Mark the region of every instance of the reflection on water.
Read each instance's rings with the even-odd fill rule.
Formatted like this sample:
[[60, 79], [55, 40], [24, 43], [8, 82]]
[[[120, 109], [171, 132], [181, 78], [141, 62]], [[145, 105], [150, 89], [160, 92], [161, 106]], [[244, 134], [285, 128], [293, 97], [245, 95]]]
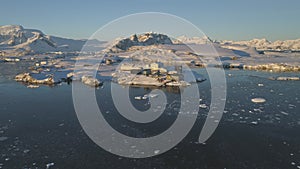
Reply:
[[[42, 86], [36, 89], [29, 89], [22, 85], [13, 81], [14, 75], [24, 71], [25, 63], [8, 64], [0, 62], [0, 168], [46, 168], [47, 164], [55, 163], [50, 168], [136, 168], [256, 168], [297, 168], [300, 164], [300, 137], [299, 133], [300, 125], [299, 102], [300, 104], [299, 81], [277, 81], [267, 80], [271, 76], [282, 76], [287, 75], [296, 76], [296, 73], [288, 73], [274, 74], [265, 72], [237, 71], [229, 70], [225, 73], [230, 75], [227, 79], [228, 92], [225, 113], [218, 128], [212, 137], [204, 144], [198, 144], [197, 140], [208, 111], [210, 107], [200, 109], [195, 126], [186, 138], [174, 148], [166, 153], [155, 157], [144, 159], [129, 159], [116, 156], [103, 150], [92, 142], [83, 131], [76, 117], [72, 103], [71, 86], [66, 84], [53, 87]], [[96, 90], [97, 99], [106, 119], [117, 130], [131, 136], [143, 137], [158, 134], [171, 126], [178, 114], [179, 105], [177, 99], [179, 95], [179, 88], [163, 88], [168, 97], [168, 104], [167, 109], [161, 117], [152, 123], [142, 125], [128, 121], [117, 112], [112, 104], [110, 93], [110, 82], [105, 82], [103, 87]], [[146, 110], [149, 105], [148, 100], [135, 100], [134, 96], [141, 96], [150, 92], [153, 88], [144, 88], [130, 87], [130, 93], [131, 101], [138, 110]], [[210, 87], [209, 80], [199, 84], [199, 88], [201, 100], [199, 104], [210, 105]], [[266, 103], [260, 104], [251, 103], [251, 98], [261, 97], [266, 99]], [[207, 77], [204, 69], [195, 70]]]

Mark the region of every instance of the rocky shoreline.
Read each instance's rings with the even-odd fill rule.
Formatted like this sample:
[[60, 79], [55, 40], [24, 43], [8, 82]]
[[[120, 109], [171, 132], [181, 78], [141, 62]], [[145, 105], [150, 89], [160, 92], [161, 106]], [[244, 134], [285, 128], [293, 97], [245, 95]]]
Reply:
[[223, 64], [223, 68], [228, 69], [235, 69], [233, 68], [248, 70], [264, 71], [275, 72], [299, 72], [300, 70], [300, 66], [296, 65], [294, 65], [283, 63], [274, 63], [260, 64], [252, 65], [254, 64], [249, 65], [240, 63], [231, 63], [229, 64]]
[[[201, 68], [214, 67], [222, 69], [233, 69], [255, 71], [264, 71], [277, 73], [288, 72], [300, 72], [300, 55], [297, 53], [276, 53], [271, 55], [258, 53], [256, 49], [252, 47], [232, 45], [223, 46], [217, 43], [194, 44], [198, 51], [196, 54], [187, 45], [180, 43], [175, 43], [166, 35], [149, 32], [144, 34], [136, 35], [115, 42], [105, 50], [92, 53], [87, 52], [73, 53], [64, 52], [40, 55], [34, 55], [19, 57], [14, 56], [2, 58], [4, 64], [15, 64], [25, 62], [32, 64], [23, 72], [30, 72], [18, 74], [15, 78], [16, 81], [26, 83], [27, 85], [55, 85], [64, 82], [70, 83], [74, 80], [80, 81], [84, 84], [93, 87], [100, 87], [103, 83], [103, 78], [113, 81], [121, 85], [156, 86], [156, 87], [165, 86], [189, 86], [192, 82], [184, 80], [180, 66], [186, 65], [193, 69]], [[292, 80], [299, 80], [299, 77], [286, 77], [269, 78], [273, 80], [287, 81]], [[97, 72], [97, 77], [87, 76], [97, 68], [102, 69]], [[194, 82], [201, 82], [206, 79], [196, 77]], [[210, 48], [214, 48], [218, 51], [212, 53]], [[30, 88], [35, 88], [35, 86], [31, 86]]]
[[55, 82], [52, 76], [44, 79], [39, 80], [35, 78], [34, 78], [29, 74], [31, 73], [24, 73], [16, 75], [15, 80], [18, 82], [23, 82], [29, 84], [38, 84], [53, 85], [55, 84]]

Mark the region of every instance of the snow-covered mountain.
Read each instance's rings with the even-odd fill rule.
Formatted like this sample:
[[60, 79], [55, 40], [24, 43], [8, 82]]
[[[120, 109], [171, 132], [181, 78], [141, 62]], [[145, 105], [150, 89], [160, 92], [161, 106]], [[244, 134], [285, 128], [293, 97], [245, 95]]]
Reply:
[[172, 41], [175, 43], [178, 44], [206, 44], [213, 43], [213, 42], [208, 36], [200, 37], [193, 37], [181, 36]]
[[125, 51], [126, 50], [133, 46], [146, 46], [164, 44], [173, 44], [172, 40], [166, 35], [150, 32], [148, 32], [143, 34], [137, 35], [135, 34], [130, 36], [129, 38], [117, 39], [112, 43], [110, 47], [108, 47], [108, 51], [111, 52]]
[[239, 45], [243, 46], [254, 47], [258, 50], [268, 50], [281, 51], [290, 50], [295, 51], [299, 51], [300, 49], [300, 39], [292, 40], [288, 40], [280, 41], [280, 40], [273, 42], [269, 41], [266, 39], [252, 39], [254, 40], [244, 41], [221, 41], [220, 43], [223, 45]]
[[[133, 35], [127, 38], [121, 38], [117, 39], [106, 48], [107, 52], [114, 52], [125, 51], [132, 47], [137, 46], [166, 45], [181, 44], [213, 44], [214, 46], [218, 46], [227, 50], [238, 51], [257, 51], [255, 50], [264, 51], [268, 50], [277, 51], [284, 51], [289, 50], [296, 51], [300, 51], [300, 39], [270, 42], [266, 39], [255, 39], [247, 41], [212, 41], [208, 36], [200, 37], [190, 37], [182, 36], [172, 40], [167, 35], [151, 32], [150, 32], [139, 35]], [[44, 34], [42, 31], [33, 29], [26, 29], [18, 25], [8, 25], [6, 26], [0, 26], [0, 56], [21, 56], [29, 54], [37, 54], [51, 52], [68, 52], [81, 51], [82, 47], [86, 44], [87, 40], [77, 40], [57, 37]], [[88, 46], [85, 49], [96, 51], [100, 51], [104, 47], [103, 42], [96, 40], [89, 40]]]
[[214, 41], [210, 39], [210, 38], [206, 36], [202, 37], [191, 37], [181, 36], [174, 40], [174, 43], [179, 44], [181, 43], [186, 44], [202, 44], [217, 43], [225, 47], [226, 48], [236, 48], [243, 47], [243, 46], [255, 48], [258, 50], [267, 51], [265, 50], [280, 51], [284, 51], [288, 50], [295, 51], [299, 51], [300, 49], [300, 39], [292, 40], [282, 40], [284, 41], [279, 40], [274, 42], [272, 42], [264, 38], [262, 39], [254, 39], [246, 41], [228, 41], [230, 40]]
[[63, 38], [47, 35], [45, 35], [42, 31], [33, 29], [26, 29], [21, 26], [17, 25], [8, 25], [4, 26], [0, 26], [0, 56], [20, 56], [28, 54], [32, 54], [61, 51], [64, 52], [69, 52], [80, 51], [87, 40], [75, 40], [71, 39]]

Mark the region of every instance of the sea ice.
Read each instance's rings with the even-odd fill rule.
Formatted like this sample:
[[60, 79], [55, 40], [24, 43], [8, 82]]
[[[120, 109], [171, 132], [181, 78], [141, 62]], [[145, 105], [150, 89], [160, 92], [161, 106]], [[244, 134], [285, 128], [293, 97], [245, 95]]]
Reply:
[[207, 108], [207, 105], [203, 104], [200, 104], [199, 107], [205, 109]]
[[253, 121], [252, 123], [251, 121], [251, 124], [256, 125], [259, 123], [257, 121]]
[[28, 85], [27, 88], [39, 88], [39, 86], [37, 85]]
[[286, 116], [289, 115], [288, 113], [281, 111], [281, 114], [286, 115]]
[[25, 149], [23, 152], [26, 154], [30, 152], [30, 150], [29, 149]]
[[2, 136], [1, 138], [0, 136], [0, 141], [4, 141], [8, 139], [8, 137], [6, 137]]
[[51, 163], [46, 164], [46, 169], [48, 169], [52, 166], [54, 166], [54, 163], [53, 162]]
[[266, 99], [262, 98], [255, 98], [251, 99], [252, 102], [257, 103], [262, 103], [266, 102]]

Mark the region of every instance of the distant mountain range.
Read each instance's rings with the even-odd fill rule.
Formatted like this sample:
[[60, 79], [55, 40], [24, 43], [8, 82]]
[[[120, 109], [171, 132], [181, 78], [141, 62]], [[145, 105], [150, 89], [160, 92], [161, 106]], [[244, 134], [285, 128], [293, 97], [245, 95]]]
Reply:
[[[76, 40], [52, 36], [44, 34], [42, 31], [33, 29], [26, 29], [18, 25], [8, 25], [6, 26], [0, 26], [0, 56], [20, 56], [32, 54], [42, 54], [50, 52], [70, 52], [81, 51], [82, 47], [86, 44], [87, 40]], [[231, 50], [240, 49], [244, 47], [249, 47], [264, 51], [268, 50], [275, 51], [300, 51], [300, 39], [294, 40], [288, 40], [271, 42], [265, 39], [255, 39], [247, 41], [214, 41], [207, 37], [189, 37], [181, 36], [176, 39], [172, 39], [165, 35], [157, 33], [149, 32], [138, 35], [133, 35], [129, 38], [117, 39], [106, 48], [108, 52], [115, 52], [124, 51], [133, 46], [144, 46], [164, 44], [164, 45], [183, 44], [205, 44], [212, 43], [223, 48]], [[100, 51], [104, 46], [103, 41], [93, 40], [89, 40], [88, 50]]]
[[174, 43], [181, 44], [179, 43], [190, 44], [202, 44], [213, 43], [214, 41], [210, 39], [210, 38], [206, 36], [202, 37], [193, 37], [179, 36], [181, 37], [177, 37], [174, 41]]
[[208, 37], [194, 37], [190, 38], [188, 37], [182, 36], [177, 38], [178, 42], [184, 43], [187, 44], [200, 44], [213, 43], [217, 43], [223, 46], [241, 46], [254, 47], [258, 50], [267, 51], [265, 50], [280, 51], [288, 51], [286, 50], [295, 51], [300, 51], [300, 39], [292, 40], [286, 40], [280, 41], [280, 40], [273, 42], [269, 41], [266, 39], [255, 39], [247, 41], [230, 41], [226, 40], [220, 41], [214, 41], [212, 40]]
[[[7, 25], [5, 26], [0, 26], [0, 56], [21, 56], [29, 54], [35, 54], [51, 52], [59, 52], [57, 51], [66, 52], [71, 52], [80, 51], [87, 40], [77, 40], [57, 37], [44, 34], [42, 31], [33, 29], [26, 29], [21, 26], [17, 25]], [[93, 40], [93, 44], [96, 46], [101, 44], [101, 42], [97, 40]]]

